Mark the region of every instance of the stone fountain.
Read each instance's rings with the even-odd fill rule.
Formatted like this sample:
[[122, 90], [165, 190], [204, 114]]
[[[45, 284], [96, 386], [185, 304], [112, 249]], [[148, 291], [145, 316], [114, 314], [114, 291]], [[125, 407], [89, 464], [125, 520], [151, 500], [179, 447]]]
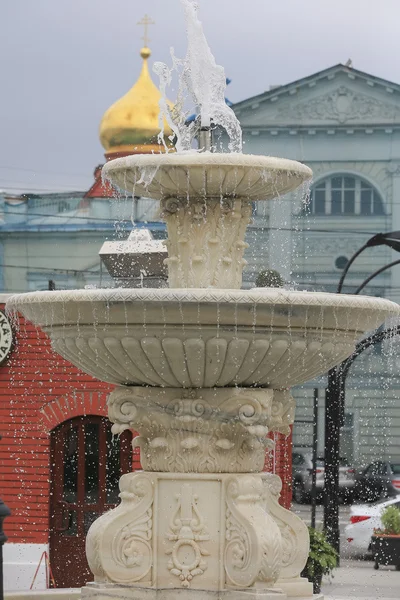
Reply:
[[291, 160], [231, 153], [179, 153], [129, 156], [109, 162], [102, 171], [117, 187], [159, 200], [167, 228], [169, 289], [121, 289], [36, 292], [11, 297], [8, 305], [49, 333], [55, 351], [87, 373], [118, 386], [109, 396], [108, 407], [114, 434], [129, 428], [140, 433], [133, 443], [140, 447], [143, 470], [120, 477], [120, 505], [96, 520], [87, 536], [87, 557], [95, 579], [82, 590], [84, 598], [171, 599], [175, 598], [248, 600], [312, 596], [312, 585], [300, 576], [309, 552], [308, 529], [298, 517], [278, 504], [282, 481], [276, 475], [262, 472], [270, 441], [266, 435], [271, 431], [288, 433], [294, 417], [294, 403], [288, 388], [327, 371], [350, 355], [361, 335], [399, 312], [398, 306], [384, 299], [269, 289], [240, 290], [246, 244], [244, 240], [253, 201], [271, 199], [289, 192], [313, 176], [309, 167]]

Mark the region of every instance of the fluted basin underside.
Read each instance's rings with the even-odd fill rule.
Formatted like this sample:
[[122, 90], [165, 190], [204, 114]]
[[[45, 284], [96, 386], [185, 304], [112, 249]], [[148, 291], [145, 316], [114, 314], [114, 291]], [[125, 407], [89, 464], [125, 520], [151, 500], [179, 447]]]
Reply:
[[374, 329], [388, 317], [399, 314], [399, 306], [385, 299], [345, 295], [285, 291], [281, 289], [230, 290], [178, 289], [109, 289], [95, 290], [36, 292], [11, 297], [7, 306], [18, 311], [47, 332], [56, 351], [79, 368], [101, 380], [120, 385], [148, 385], [166, 387], [260, 386], [282, 388], [306, 381], [326, 371], [350, 355], [356, 342], [364, 332]]
[[206, 153], [134, 155], [113, 160], [103, 167], [103, 175], [114, 184], [137, 195], [142, 195], [161, 200], [171, 198], [183, 199], [216, 198], [244, 198], [248, 200], [268, 200], [290, 192], [312, 177], [312, 172], [310, 168], [296, 161], [272, 157], [234, 153]]

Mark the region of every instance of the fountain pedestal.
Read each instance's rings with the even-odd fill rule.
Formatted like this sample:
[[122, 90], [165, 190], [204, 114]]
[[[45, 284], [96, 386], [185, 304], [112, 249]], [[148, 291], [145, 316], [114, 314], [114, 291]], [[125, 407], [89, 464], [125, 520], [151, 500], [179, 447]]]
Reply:
[[244, 239], [247, 226], [251, 220], [252, 206], [250, 201], [243, 199], [198, 199], [194, 202], [189, 202], [185, 199], [168, 198], [161, 203], [161, 215], [167, 223], [168, 237], [166, 243], [169, 257], [164, 261], [168, 265], [169, 281], [170, 287], [177, 288], [240, 288], [242, 281], [242, 271], [247, 262], [243, 258], [244, 251], [248, 246]]
[[173, 598], [182, 593], [201, 599], [227, 596], [237, 598], [285, 598], [289, 595], [312, 596], [312, 585], [299, 577], [308, 557], [308, 535], [306, 527], [299, 518], [280, 506], [278, 502], [281, 486], [280, 477], [260, 472], [265, 462], [266, 433], [273, 429], [287, 432], [293, 420], [293, 401], [288, 392], [269, 389], [230, 388], [198, 389], [132, 387], [116, 389], [109, 397], [109, 416], [115, 433], [134, 426], [141, 434], [134, 442], [140, 446], [144, 472], [126, 474], [120, 479], [121, 504], [95, 521], [87, 536], [87, 557], [96, 582], [85, 587], [84, 596], [99, 599], [110, 595], [137, 598]]

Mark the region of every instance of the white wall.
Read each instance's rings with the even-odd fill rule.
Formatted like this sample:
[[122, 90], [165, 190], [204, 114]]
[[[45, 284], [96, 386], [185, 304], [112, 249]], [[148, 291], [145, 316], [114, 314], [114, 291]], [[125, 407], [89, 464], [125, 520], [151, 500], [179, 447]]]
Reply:
[[[4, 587], [4, 591], [29, 590], [32, 583], [43, 552], [49, 552], [48, 544], [16, 543], [11, 543], [7, 542], [3, 547], [3, 565]], [[32, 590], [41, 590], [46, 589], [46, 578], [45, 563], [43, 559]]]

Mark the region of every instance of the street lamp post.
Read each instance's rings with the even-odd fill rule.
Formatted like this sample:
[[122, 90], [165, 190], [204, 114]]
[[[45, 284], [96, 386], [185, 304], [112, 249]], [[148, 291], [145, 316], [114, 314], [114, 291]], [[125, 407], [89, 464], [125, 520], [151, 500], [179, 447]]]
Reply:
[[[339, 470], [340, 448], [340, 429], [344, 422], [344, 388], [341, 384], [341, 371], [345, 362], [329, 371], [326, 391], [325, 414], [325, 470], [324, 493], [324, 528], [326, 532], [327, 538], [339, 554], [340, 548], [339, 511]], [[385, 245], [400, 253], [400, 231], [386, 233], [379, 233], [371, 237], [351, 258], [344, 269], [337, 288], [337, 293], [341, 293], [346, 275], [354, 260], [367, 248]], [[400, 261], [395, 261], [377, 270], [358, 287], [355, 293], [358, 294], [372, 278], [376, 276], [386, 269], [400, 263]]]

